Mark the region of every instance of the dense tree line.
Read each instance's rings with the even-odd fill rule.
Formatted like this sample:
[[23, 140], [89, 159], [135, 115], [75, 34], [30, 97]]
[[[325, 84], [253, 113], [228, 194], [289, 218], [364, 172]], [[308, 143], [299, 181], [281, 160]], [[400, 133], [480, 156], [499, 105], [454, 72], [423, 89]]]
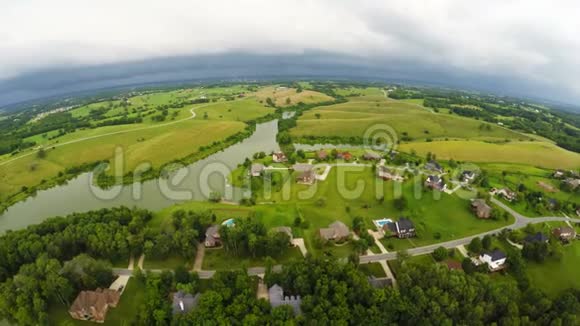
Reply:
[[243, 219], [237, 219], [235, 222], [235, 227], [222, 226], [220, 229], [220, 234], [223, 244], [225, 250], [236, 256], [267, 257], [265, 256], [277, 257], [285, 252], [288, 248], [290, 244], [290, 240], [289, 235], [284, 232], [268, 231], [264, 224], [251, 217]]

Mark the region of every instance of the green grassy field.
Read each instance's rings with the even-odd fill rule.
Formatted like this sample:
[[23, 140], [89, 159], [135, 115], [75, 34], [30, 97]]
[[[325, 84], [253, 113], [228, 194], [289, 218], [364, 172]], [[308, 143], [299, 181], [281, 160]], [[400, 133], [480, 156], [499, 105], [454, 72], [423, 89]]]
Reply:
[[399, 146], [399, 150], [407, 152], [415, 151], [420, 155], [424, 155], [428, 152], [436, 153], [439, 159], [453, 159], [462, 161], [483, 162], [518, 163], [547, 168], [578, 168], [580, 165], [580, 154], [565, 150], [550, 143], [542, 142], [510, 142], [503, 144], [488, 143], [479, 141], [435, 141], [431, 142], [406, 143]]
[[[355, 136], [362, 137], [367, 129], [378, 124], [384, 124], [394, 128], [400, 139], [404, 133], [414, 140], [424, 140], [428, 138], [441, 138], [445, 137], [463, 139], [497, 140], [510, 139], [528, 139], [524, 135], [490, 124], [472, 119], [446, 114], [435, 114], [413, 103], [407, 103], [384, 98], [384, 96], [363, 96], [350, 98], [349, 102], [334, 105], [319, 107], [309, 111], [299, 118], [297, 127], [291, 130], [291, 134], [296, 137], [309, 136], [339, 136], [344, 137]], [[489, 130], [479, 128], [482, 123], [489, 126]], [[318, 113], [321, 118], [316, 118]]]
[[363, 272], [365, 275], [369, 276], [373, 276], [378, 278], [385, 277], [386, 275], [383, 269], [379, 263], [370, 263], [368, 264], [360, 264], [359, 266], [359, 270]]
[[[132, 325], [137, 317], [139, 306], [144, 303], [145, 295], [145, 285], [140, 283], [134, 279], [130, 279], [117, 307], [109, 309], [106, 318], [104, 325], [115, 325], [125, 326]], [[68, 313], [68, 307], [59, 305], [50, 307], [49, 312], [49, 325], [66, 326], [72, 325], [87, 326], [93, 325], [96, 323], [88, 321], [81, 321], [72, 319]]]
[[577, 276], [580, 269], [580, 242], [577, 240], [570, 245], [564, 246], [562, 261], [548, 260], [541, 264], [528, 262], [527, 267], [527, 271], [533, 285], [537, 286], [551, 296], [555, 297], [564, 290], [571, 287], [580, 288], [580, 277]]
[[[277, 106], [288, 106], [296, 104], [300, 102], [307, 104], [320, 102], [331, 101], [333, 98], [325, 94], [309, 90], [304, 90], [298, 93], [295, 88], [291, 88], [272, 86], [262, 88], [255, 93], [255, 96], [261, 101], [265, 103], [267, 98], [271, 98]], [[291, 99], [288, 104], [287, 99]]]

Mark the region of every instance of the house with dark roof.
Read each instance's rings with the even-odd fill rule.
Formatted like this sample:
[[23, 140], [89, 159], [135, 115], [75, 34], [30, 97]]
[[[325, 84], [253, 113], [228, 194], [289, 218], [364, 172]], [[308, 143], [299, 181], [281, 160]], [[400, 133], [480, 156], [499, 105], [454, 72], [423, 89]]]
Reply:
[[206, 230], [205, 239], [205, 247], [215, 247], [221, 245], [221, 240], [219, 232], [219, 226], [217, 225], [212, 225]]
[[198, 292], [195, 296], [191, 294], [182, 291], [178, 291], [173, 294], [172, 306], [172, 310], [173, 314], [183, 314], [187, 313], [193, 309], [197, 306], [199, 299], [200, 295]]
[[425, 182], [425, 186], [432, 189], [437, 190], [442, 190], [445, 188], [445, 184], [442, 178], [436, 175], [429, 175]]
[[269, 288], [268, 293], [268, 298], [270, 305], [274, 308], [284, 305], [288, 305], [292, 307], [295, 315], [301, 315], [301, 310], [300, 306], [301, 304], [301, 300], [300, 296], [284, 296], [284, 291], [282, 287], [277, 284], [275, 284]]
[[510, 202], [516, 199], [517, 197], [517, 193], [514, 192], [507, 188], [502, 188], [504, 189], [495, 190], [497, 189], [492, 189], [491, 193], [495, 195], [500, 195], [506, 200]]
[[250, 172], [252, 177], [259, 177], [263, 172], [265, 168], [265, 167], [263, 164], [259, 163], [254, 163], [251, 165], [251, 169]]
[[556, 199], [550, 198], [547, 201], [547, 208], [550, 210], [556, 210], [560, 208], [560, 204], [559, 203]]
[[537, 233], [529, 235], [524, 238], [524, 242], [527, 243], [546, 243], [549, 241], [549, 237], [544, 234], [541, 232], [537, 232]]
[[109, 308], [116, 307], [120, 299], [120, 292], [110, 289], [103, 289], [99, 288], [94, 291], [81, 291], [77, 296], [73, 303], [70, 307], [68, 311], [72, 318], [79, 320], [85, 320], [100, 323], [104, 322]]
[[505, 265], [507, 258], [506, 254], [499, 250], [493, 250], [495, 251], [488, 252], [481, 254], [479, 258], [482, 263], [487, 263], [490, 271], [497, 271], [502, 269], [506, 266]]
[[350, 234], [350, 230], [343, 222], [337, 221], [331, 224], [330, 224], [328, 228], [323, 228], [319, 229], [319, 236], [323, 239], [329, 241], [339, 241], [347, 239]]
[[471, 202], [471, 207], [473, 212], [475, 213], [478, 218], [483, 219], [487, 219], [491, 217], [492, 208], [486, 203], [485, 199], [473, 199]]
[[434, 160], [431, 160], [424, 165], [424, 168], [427, 170], [436, 172], [441, 173], [444, 171], [440, 164]]
[[562, 241], [568, 241], [572, 240], [576, 238], [576, 232], [574, 228], [567, 226], [560, 226], [562, 227], [555, 228], [552, 230], [552, 234], [556, 237]]
[[416, 231], [414, 225], [412, 221], [406, 218], [401, 217], [398, 221], [384, 224], [383, 229], [387, 235], [388, 232], [394, 236], [398, 238], [407, 238], [416, 237]]

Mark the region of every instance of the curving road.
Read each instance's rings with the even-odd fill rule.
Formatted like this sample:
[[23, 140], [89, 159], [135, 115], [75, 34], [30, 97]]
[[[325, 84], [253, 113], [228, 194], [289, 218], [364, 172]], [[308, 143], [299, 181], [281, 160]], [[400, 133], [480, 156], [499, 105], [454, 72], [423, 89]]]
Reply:
[[[124, 130], [113, 132], [92, 136], [75, 139], [67, 142], [61, 143], [54, 143], [50, 145], [46, 147], [55, 148], [71, 144], [103, 137], [120, 134], [139, 131], [157, 128], [164, 127], [175, 124], [185, 121], [193, 119], [197, 116], [194, 110], [215, 104], [216, 103], [210, 103], [194, 108], [190, 109], [191, 116], [186, 118], [165, 123], [144, 127], [134, 129]], [[34, 154], [39, 150], [32, 150], [30, 153], [24, 154], [11, 159], [6, 161], [0, 162], [0, 166], [2, 166], [20, 159]]]
[[[409, 249], [406, 251], [413, 256], [432, 253], [436, 249], [441, 246], [449, 249], [454, 248], [460, 245], [465, 245], [470, 243], [474, 238], [478, 237], [480, 238], [486, 235], [490, 235], [497, 234], [506, 228], [513, 229], [518, 229], [523, 228], [530, 223], [539, 223], [555, 221], [566, 221], [580, 223], [580, 219], [552, 216], [529, 218], [515, 211], [497, 199], [492, 197], [491, 202], [499, 206], [515, 217], [515, 222], [510, 225], [501, 228], [458, 239], [426, 246]], [[388, 252], [390, 253], [379, 254], [371, 256], [360, 256], [360, 263], [364, 263], [375, 262], [383, 260], [394, 260], [398, 257], [396, 252]]]

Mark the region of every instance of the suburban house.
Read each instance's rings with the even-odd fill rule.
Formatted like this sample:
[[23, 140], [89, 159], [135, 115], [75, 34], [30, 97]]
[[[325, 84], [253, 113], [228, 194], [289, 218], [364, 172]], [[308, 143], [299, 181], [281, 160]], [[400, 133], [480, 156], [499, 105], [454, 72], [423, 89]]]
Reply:
[[549, 241], [549, 237], [544, 234], [541, 232], [536, 232], [538, 233], [528, 235], [524, 238], [524, 242], [527, 243], [546, 243]]
[[405, 179], [404, 178], [395, 172], [395, 171], [384, 166], [378, 166], [376, 170], [377, 177], [382, 179], [385, 180], [392, 180], [396, 181], [401, 182]]
[[84, 320], [100, 323], [104, 322], [109, 308], [116, 307], [120, 299], [120, 292], [115, 290], [98, 288], [94, 291], [81, 291], [78, 295], [69, 309], [69, 313], [73, 319]]
[[443, 173], [444, 170], [443, 169], [438, 162], [432, 160], [428, 162], [427, 162], [424, 167], [427, 170], [434, 171], [439, 173]]
[[316, 178], [316, 175], [313, 170], [307, 170], [309, 171], [304, 171], [299, 174], [296, 179], [298, 183], [302, 184], [311, 185], [315, 182]]
[[293, 238], [292, 228], [286, 226], [282, 226], [280, 227], [276, 227], [272, 229], [274, 232], [285, 233], [289, 236], [290, 242], [292, 242]]
[[494, 251], [481, 254], [479, 258], [480, 259], [482, 263], [487, 263], [490, 271], [496, 271], [504, 268], [507, 257], [506, 254], [499, 250], [494, 250]]
[[346, 161], [348, 161], [352, 160], [352, 154], [349, 152], [338, 152], [337, 155], [337, 159], [342, 159]]
[[410, 238], [416, 236], [416, 232], [413, 222], [406, 218], [400, 218], [398, 221], [390, 223], [385, 224], [383, 227], [383, 231], [389, 231], [398, 238]]
[[461, 181], [465, 183], [469, 183], [473, 181], [475, 179], [476, 175], [473, 171], [463, 171], [461, 174]]
[[552, 230], [552, 234], [558, 238], [562, 241], [568, 241], [573, 240], [576, 236], [576, 232], [574, 228], [567, 226], [561, 226], [563, 227], [559, 227]]
[[517, 198], [517, 194], [509, 189], [507, 188], [502, 188], [504, 189], [495, 190], [497, 189], [492, 189], [491, 193], [495, 195], [500, 195], [506, 200], [510, 202], [516, 199]]
[[572, 189], [576, 189], [579, 185], [580, 187], [580, 179], [568, 178], [567, 177], [564, 181], [565, 184]]
[[350, 231], [348, 227], [343, 223], [339, 221], [337, 221], [331, 224], [330, 224], [328, 228], [323, 228], [319, 229], [319, 234], [322, 239], [329, 241], [339, 241], [344, 240], [349, 237]]
[[286, 156], [283, 152], [275, 152], [272, 154], [272, 158], [273, 162], [277, 163], [281, 163], [289, 161], [288, 160]]
[[212, 225], [206, 230], [205, 247], [215, 247], [221, 245], [221, 239], [219, 233], [219, 226], [217, 225]]
[[374, 152], [368, 151], [363, 154], [363, 159], [368, 160], [380, 160], [381, 158], [381, 156]]
[[385, 277], [378, 278], [374, 276], [371, 276], [367, 278], [371, 286], [378, 289], [383, 288], [390, 286], [392, 286], [392, 282], [393, 283], [391, 278]]
[[263, 172], [265, 168], [265, 167], [263, 164], [259, 163], [253, 163], [251, 166], [251, 170], [250, 172], [252, 177], [259, 177]]
[[328, 158], [328, 154], [325, 150], [321, 150], [316, 153], [316, 155], [317, 159], [322, 160], [326, 160]]
[[474, 212], [478, 218], [483, 219], [487, 219], [491, 217], [491, 213], [492, 209], [486, 202], [485, 199], [473, 199], [471, 202], [471, 207]]
[[301, 315], [301, 310], [300, 306], [301, 304], [301, 300], [300, 296], [284, 296], [284, 291], [282, 287], [277, 284], [275, 284], [269, 288], [268, 293], [268, 297], [270, 304], [273, 308], [283, 305], [287, 305], [291, 306], [294, 311], [294, 315]]
[[425, 182], [425, 186], [429, 188], [438, 190], [442, 190], [446, 187], [445, 186], [443, 179], [441, 177], [434, 175], [429, 175]]
[[555, 171], [554, 172], [552, 176], [555, 178], [563, 178], [565, 174], [566, 173], [562, 170], [559, 169]]
[[182, 291], [178, 291], [173, 294], [172, 306], [172, 310], [173, 314], [183, 314], [187, 313], [193, 309], [197, 306], [200, 295], [198, 292], [194, 297], [192, 294], [186, 293]]

